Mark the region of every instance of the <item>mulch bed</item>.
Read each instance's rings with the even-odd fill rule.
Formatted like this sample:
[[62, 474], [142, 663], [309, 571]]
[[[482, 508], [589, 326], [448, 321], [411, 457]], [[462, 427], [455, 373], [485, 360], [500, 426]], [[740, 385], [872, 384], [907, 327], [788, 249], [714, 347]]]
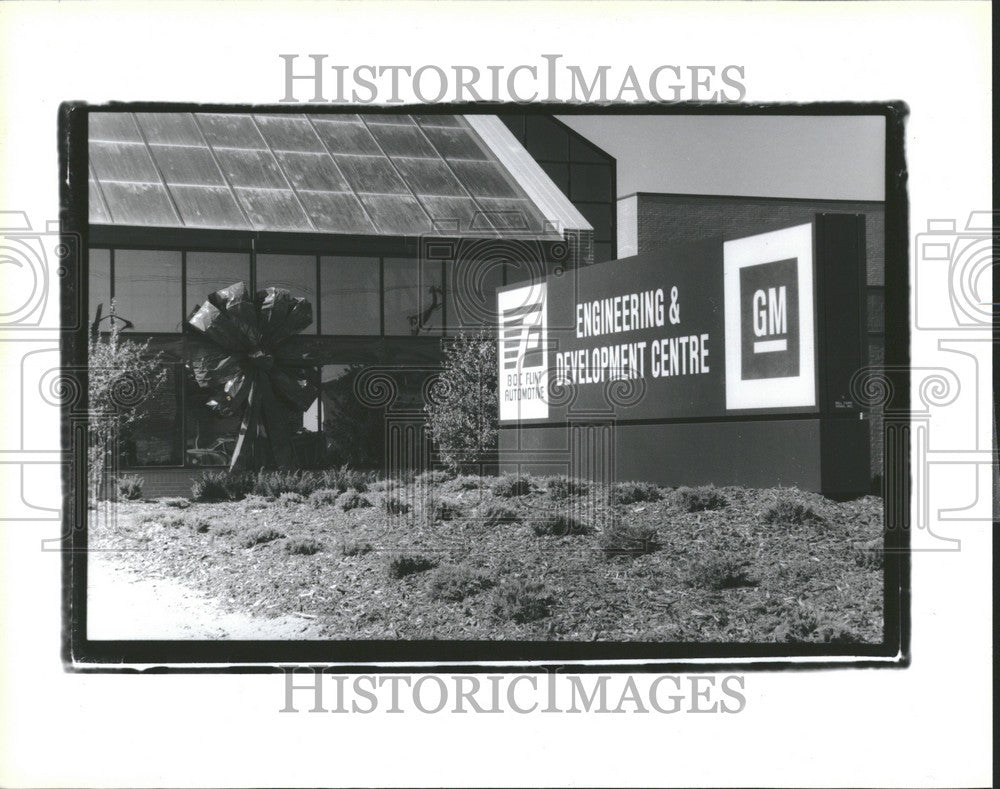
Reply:
[[[409, 512], [387, 515], [383, 490], [363, 493], [374, 505], [344, 511], [336, 504], [250, 499], [239, 502], [171, 507], [159, 502], [121, 502], [113, 519], [91, 516], [90, 543], [96, 549], [116, 549], [125, 563], [145, 574], [172, 578], [219, 600], [226, 608], [266, 616], [296, 613], [315, 620], [324, 636], [333, 639], [445, 639], [703, 642], [882, 642], [882, 563], [871, 560], [882, 534], [882, 500], [872, 496], [841, 504], [795, 489], [718, 488], [726, 502], [722, 508], [689, 512], [683, 492], [663, 489], [661, 500], [609, 507], [599, 487], [582, 496], [555, 499], [536, 478], [528, 495], [497, 499], [487, 478], [479, 488], [469, 477], [435, 484], [409, 485], [397, 491]], [[520, 580], [541, 586], [549, 600], [547, 616], [524, 622], [498, 618], [490, 582], [456, 602], [433, 597], [430, 568], [394, 577], [388, 566], [402, 555], [431, 560], [414, 566], [460, 565], [497, 584]], [[611, 554], [601, 549], [601, 537], [613, 520], [627, 527], [650, 527], [656, 534], [652, 552]], [[536, 532], [531, 519], [550, 511], [568, 512], [588, 526], [587, 531], [562, 536]], [[780, 500], [802, 504], [813, 515], [799, 523], [767, 523], [769, 510]], [[514, 519], [488, 524], [481, 514], [501, 503], [511, 509]], [[451, 521], [430, 518], [436, 500], [449, 502]], [[291, 544], [318, 542], [316, 553], [297, 553]], [[279, 535], [245, 547], [269, 528]]]

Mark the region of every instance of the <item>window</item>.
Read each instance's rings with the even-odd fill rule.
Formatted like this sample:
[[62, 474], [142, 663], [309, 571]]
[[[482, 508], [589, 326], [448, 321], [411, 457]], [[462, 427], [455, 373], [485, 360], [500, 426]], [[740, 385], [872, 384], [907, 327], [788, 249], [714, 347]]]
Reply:
[[320, 334], [364, 335], [379, 335], [381, 331], [379, 267], [379, 258], [351, 257], [321, 257], [320, 262], [320, 291], [321, 295], [320, 320]]
[[330, 364], [322, 366], [320, 375], [322, 424], [326, 445], [326, 463], [333, 466], [345, 464], [365, 468], [381, 468], [384, 462], [385, 445], [383, 409], [374, 404], [363, 402], [354, 389], [358, 377], [365, 369], [362, 365]]
[[385, 258], [384, 263], [384, 294], [385, 304], [384, 329], [387, 336], [441, 335], [444, 298], [441, 261], [426, 261], [421, 265], [417, 259]]
[[207, 406], [206, 402], [211, 396], [210, 391], [199, 387], [190, 372], [186, 377], [186, 395], [185, 426], [186, 430], [185, 465], [191, 467], [209, 467], [228, 466], [239, 434], [241, 414], [224, 418]]
[[[110, 313], [111, 290], [111, 283], [110, 250], [104, 249], [92, 249], [89, 251], [88, 264], [89, 298], [88, 303], [88, 323], [92, 322], [95, 318], [98, 305], [102, 311], [102, 316], [106, 316]], [[111, 324], [106, 320], [102, 320], [100, 328], [104, 331], [109, 330]]]
[[504, 263], [494, 260], [462, 260], [457, 263], [447, 262], [445, 268], [445, 284], [447, 327], [447, 334], [472, 333], [485, 329], [491, 332], [497, 325], [496, 289], [504, 285]]
[[182, 464], [182, 437], [179, 428], [181, 420], [181, 376], [184, 368], [176, 363], [168, 366], [165, 381], [143, 401], [142, 408], [144, 415], [133, 427], [125, 438], [123, 448], [126, 465], [143, 467], [148, 466], [178, 466]]
[[316, 283], [316, 260], [315, 256], [297, 255], [259, 254], [256, 259], [257, 265], [257, 275], [256, 286], [259, 291], [269, 287], [285, 288], [292, 296], [305, 298], [312, 306], [314, 319], [309, 327], [303, 328], [302, 333], [315, 333]]
[[243, 253], [204, 252], [188, 252], [186, 259], [186, 311], [188, 316], [194, 313], [204, 302], [211, 293], [241, 281], [250, 284], [250, 263], [249, 254]]
[[[212, 391], [199, 387], [192, 375], [188, 373], [186, 380], [185, 433], [185, 465], [189, 467], [221, 467], [229, 465], [236, 445], [244, 412], [241, 408], [235, 415], [223, 417], [206, 404], [212, 396]], [[323, 441], [320, 435], [320, 406], [317, 398], [304, 413], [287, 407], [282, 412], [286, 422], [284, 433], [290, 438], [296, 467], [311, 468], [319, 465], [323, 450]]]
[[117, 315], [132, 322], [134, 330], [144, 332], [180, 332], [182, 318], [181, 289], [181, 253], [161, 250], [115, 250], [114, 291]]

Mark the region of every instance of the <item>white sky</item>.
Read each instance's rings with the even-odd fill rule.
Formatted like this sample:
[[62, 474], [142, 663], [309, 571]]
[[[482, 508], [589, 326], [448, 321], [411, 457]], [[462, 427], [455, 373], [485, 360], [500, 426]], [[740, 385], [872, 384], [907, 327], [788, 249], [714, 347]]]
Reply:
[[618, 197], [638, 191], [765, 196], [824, 199], [884, 200], [885, 122], [881, 116], [638, 116], [621, 115], [589, 116], [557, 116], [618, 160]]

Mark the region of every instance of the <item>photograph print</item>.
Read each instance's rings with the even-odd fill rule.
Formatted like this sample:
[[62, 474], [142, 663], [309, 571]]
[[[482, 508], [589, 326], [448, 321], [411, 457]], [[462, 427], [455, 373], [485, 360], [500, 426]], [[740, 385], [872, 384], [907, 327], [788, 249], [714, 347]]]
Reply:
[[300, 659], [343, 662], [674, 661], [689, 658], [876, 658], [901, 653], [905, 569], [900, 562], [906, 452], [893, 411], [905, 406], [906, 385], [887, 386], [885, 370], [906, 359], [905, 195], [902, 191], [901, 112], [891, 105], [828, 105], [731, 109], [466, 106], [364, 111], [143, 105], [68, 106], [62, 152], [71, 173], [65, 196], [84, 250], [75, 298], [86, 315], [68, 353], [86, 372], [86, 462], [74, 471], [78, 502], [68, 577], [70, 655], [81, 663], [248, 663]]

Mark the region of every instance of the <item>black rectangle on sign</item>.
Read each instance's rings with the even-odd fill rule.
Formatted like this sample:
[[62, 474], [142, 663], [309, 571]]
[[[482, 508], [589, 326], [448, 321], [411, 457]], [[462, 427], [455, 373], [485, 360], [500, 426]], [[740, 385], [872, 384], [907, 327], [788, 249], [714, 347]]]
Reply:
[[799, 376], [799, 329], [798, 262], [795, 258], [743, 267], [740, 271], [740, 309], [742, 353], [741, 358], [741, 380], [790, 377]]

